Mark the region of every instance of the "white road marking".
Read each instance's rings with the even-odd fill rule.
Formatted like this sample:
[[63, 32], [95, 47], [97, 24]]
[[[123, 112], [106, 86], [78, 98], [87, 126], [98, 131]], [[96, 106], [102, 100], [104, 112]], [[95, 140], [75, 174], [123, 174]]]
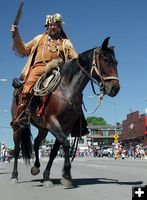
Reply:
[[94, 167], [98, 168], [96, 167], [101, 168], [106, 168], [108, 166], [102, 165], [93, 164], [88, 164], [87, 166]]

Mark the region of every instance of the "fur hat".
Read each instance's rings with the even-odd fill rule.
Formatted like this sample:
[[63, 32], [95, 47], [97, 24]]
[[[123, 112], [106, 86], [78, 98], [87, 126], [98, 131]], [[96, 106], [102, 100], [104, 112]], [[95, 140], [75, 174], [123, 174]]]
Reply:
[[58, 13], [51, 15], [47, 15], [46, 18], [45, 27], [49, 26], [48, 25], [48, 24], [58, 22], [61, 26], [63, 30], [64, 22], [62, 20], [62, 16]]

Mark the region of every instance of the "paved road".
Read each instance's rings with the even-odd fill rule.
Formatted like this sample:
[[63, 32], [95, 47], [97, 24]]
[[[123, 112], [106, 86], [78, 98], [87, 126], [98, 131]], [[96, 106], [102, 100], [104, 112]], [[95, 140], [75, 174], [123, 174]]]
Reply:
[[57, 158], [54, 163], [51, 173], [51, 177], [55, 186], [48, 188], [43, 187], [42, 180], [42, 174], [46, 164], [46, 159], [42, 159], [41, 164], [41, 173], [35, 177], [30, 174], [30, 170], [31, 166], [26, 166], [21, 159], [19, 162], [19, 181], [17, 185], [12, 185], [10, 180], [13, 162], [9, 163], [0, 163], [0, 199], [3, 200], [44, 200], [48, 199], [55, 200], [90, 200], [131, 200], [132, 190], [132, 185], [147, 185], [147, 160], [135, 160], [131, 159], [125, 160], [117, 160], [106, 158], [76, 158], [72, 164], [72, 175], [74, 182], [76, 186], [74, 189], [66, 189], [60, 184], [61, 172], [62, 174], [63, 158]]

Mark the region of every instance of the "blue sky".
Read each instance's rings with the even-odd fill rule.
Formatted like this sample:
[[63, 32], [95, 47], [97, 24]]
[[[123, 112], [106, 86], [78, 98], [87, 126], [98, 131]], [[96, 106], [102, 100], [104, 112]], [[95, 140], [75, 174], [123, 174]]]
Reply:
[[[119, 94], [115, 97], [105, 97], [102, 105], [93, 115], [97, 117], [102, 117], [108, 122], [106, 123], [114, 124], [116, 118], [116, 121], [121, 123], [129, 112], [138, 110], [142, 114], [147, 106], [147, 94], [146, 90], [147, 82], [147, 28], [146, 24], [147, 20], [147, 11], [146, 13], [147, 4], [147, 0], [85, 0], [76, 0], [72, 1], [68, 0], [36, 0], [24, 0], [23, 14], [19, 24], [19, 28], [23, 41], [27, 42], [37, 35], [44, 32], [45, 15], [49, 14], [60, 13], [62, 16], [65, 23], [64, 30], [73, 43], [76, 50], [79, 53], [97, 46], [101, 45], [104, 38], [110, 36], [110, 41], [109, 45], [115, 46], [115, 52], [118, 63], [118, 69], [121, 88]], [[1, 28], [0, 31], [0, 48], [1, 56], [0, 79], [5, 78], [9, 81], [5, 83], [0, 81], [0, 142], [4, 141], [8, 144], [13, 144], [12, 139], [12, 130], [9, 125], [11, 118], [10, 109], [13, 89], [11, 85], [11, 82], [14, 77], [18, 77], [27, 58], [20, 58], [16, 56], [11, 47], [12, 45], [12, 41], [10, 31], [11, 24], [13, 23], [19, 0], [6, 0], [1, 2], [0, 23]], [[87, 109], [92, 110], [96, 107], [98, 100], [92, 92], [90, 83], [84, 90], [84, 102]], [[32, 129], [34, 136], [36, 131], [37, 130]], [[85, 112], [86, 117], [91, 115]], [[8, 110], [8, 112], [2, 112], [2, 110]]]

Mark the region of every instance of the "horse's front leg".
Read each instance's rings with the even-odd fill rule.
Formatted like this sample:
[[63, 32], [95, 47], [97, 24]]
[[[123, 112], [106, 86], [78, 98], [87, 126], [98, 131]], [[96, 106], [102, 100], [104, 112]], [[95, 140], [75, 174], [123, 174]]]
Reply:
[[65, 158], [64, 163], [63, 172], [63, 176], [61, 180], [61, 183], [67, 188], [73, 188], [73, 184], [71, 174], [71, 165], [69, 153], [70, 148], [69, 141], [66, 139], [68, 138], [66, 138], [63, 145], [64, 155], [65, 153], [64, 158]]
[[11, 179], [13, 184], [17, 183], [18, 181], [18, 159], [20, 151], [20, 137], [18, 133], [19, 132], [14, 132], [13, 137], [15, 146], [14, 147], [14, 164], [13, 168], [12, 175]]
[[64, 153], [65, 154], [64, 158], [65, 158], [63, 170], [63, 177], [61, 181], [61, 182], [65, 187], [66, 188], [73, 188], [73, 185], [71, 176], [70, 172], [71, 168], [70, 158], [69, 155], [70, 145], [68, 140], [66, 136], [63, 132], [61, 128], [60, 124], [56, 117], [52, 116], [52, 118], [50, 118], [50, 123], [48, 123], [48, 131], [49, 129], [58, 141], [63, 147]]
[[45, 186], [49, 187], [53, 185], [50, 179], [50, 173], [51, 167], [55, 158], [56, 158], [58, 151], [60, 147], [60, 144], [56, 138], [53, 148], [52, 148], [49, 156], [49, 160], [48, 162], [45, 170], [43, 174], [44, 183], [44, 187]]
[[39, 168], [40, 168], [39, 153], [39, 148], [41, 144], [41, 142], [47, 135], [48, 131], [47, 131], [44, 129], [39, 129], [38, 135], [37, 136], [34, 141], [34, 147], [35, 157], [35, 161], [34, 165], [31, 169], [31, 174], [35, 176], [35, 175], [39, 174], [40, 170]]

